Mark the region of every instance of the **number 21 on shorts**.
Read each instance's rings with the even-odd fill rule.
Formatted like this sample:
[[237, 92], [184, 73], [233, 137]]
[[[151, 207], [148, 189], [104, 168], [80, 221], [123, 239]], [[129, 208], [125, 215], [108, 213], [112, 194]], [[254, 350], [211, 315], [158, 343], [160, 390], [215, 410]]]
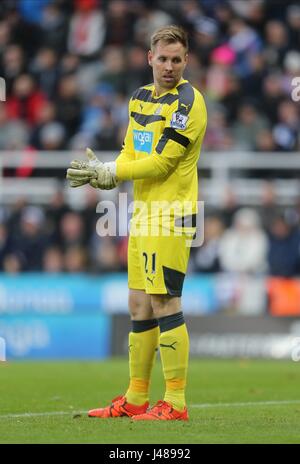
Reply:
[[150, 264], [151, 268], [151, 274], [154, 274], [156, 271], [156, 253], [152, 253], [151, 256], [151, 264], [149, 262], [148, 255], [146, 252], [143, 252], [144, 262], [145, 273], [148, 274], [149, 272], [149, 264]]

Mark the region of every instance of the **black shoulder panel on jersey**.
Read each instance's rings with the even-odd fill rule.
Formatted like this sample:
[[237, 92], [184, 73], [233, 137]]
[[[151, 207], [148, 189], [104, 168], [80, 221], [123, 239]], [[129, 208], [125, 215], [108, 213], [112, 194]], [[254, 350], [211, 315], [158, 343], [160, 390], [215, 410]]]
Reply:
[[178, 95], [169, 93], [161, 97], [157, 98], [153, 98], [152, 95], [152, 91], [148, 89], [144, 88], [138, 88], [133, 94], [131, 99], [136, 100], [153, 103], [166, 104], [170, 105], [175, 101], [178, 99]]
[[183, 114], [187, 115], [190, 111], [192, 107], [194, 102], [195, 96], [194, 90], [191, 84], [187, 82], [180, 85], [177, 88], [179, 98], [178, 105], [178, 111]]
[[151, 101], [152, 94], [151, 90], [141, 87], [134, 91], [133, 96], [132, 94], [132, 99], [135, 100], [137, 99], [143, 101]]
[[154, 99], [153, 97], [151, 101], [152, 103], [156, 103], [172, 105], [172, 103], [178, 99], [178, 95], [177, 94], [173, 94], [169, 93], [159, 98]]
[[131, 114], [131, 118], [132, 116], [136, 122], [141, 125], [145, 127], [148, 124], [159, 121], [165, 120], [167, 119], [163, 116], [159, 115], [144, 115], [140, 113], [134, 112], [132, 110]]

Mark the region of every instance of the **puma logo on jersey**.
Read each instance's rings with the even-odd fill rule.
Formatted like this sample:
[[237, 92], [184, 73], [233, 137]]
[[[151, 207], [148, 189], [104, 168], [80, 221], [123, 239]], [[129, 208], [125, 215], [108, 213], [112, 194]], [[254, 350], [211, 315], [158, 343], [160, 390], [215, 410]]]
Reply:
[[181, 108], [182, 107], [186, 109], [186, 112], [188, 112], [190, 105], [189, 104], [187, 105], [183, 103], [180, 103], [180, 105], [179, 112]]

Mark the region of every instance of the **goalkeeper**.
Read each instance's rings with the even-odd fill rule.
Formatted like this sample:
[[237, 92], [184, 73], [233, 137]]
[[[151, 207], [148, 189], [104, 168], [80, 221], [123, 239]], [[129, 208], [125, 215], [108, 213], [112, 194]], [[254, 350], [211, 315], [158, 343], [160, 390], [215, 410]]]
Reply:
[[[153, 71], [154, 83], [136, 90], [129, 103], [129, 124], [121, 152], [115, 162], [101, 163], [91, 150], [87, 149], [88, 162], [73, 161], [67, 172], [71, 187], [77, 187], [88, 183], [95, 188], [112, 189], [121, 181], [129, 180], [133, 181], [135, 204], [139, 204], [132, 217], [128, 248], [128, 271], [129, 307], [133, 329], [129, 335], [129, 360], [130, 382], [127, 391], [113, 400], [111, 405], [89, 411], [89, 416], [102, 418], [128, 416], [136, 420], [188, 420], [185, 395], [189, 350], [189, 339], [181, 305], [182, 290], [190, 252], [187, 240], [192, 238], [195, 232], [195, 216], [197, 212], [198, 185], [197, 164], [206, 127], [207, 118], [205, 105], [202, 95], [182, 76], [187, 63], [188, 42], [185, 31], [176, 26], [167, 26], [156, 31], [151, 38], [151, 48], [148, 54], [148, 61]], [[149, 384], [156, 350], [159, 346], [166, 387], [164, 398], [149, 409]], [[150, 208], [158, 201], [165, 204], [190, 205], [188, 214], [171, 213], [169, 237], [165, 233], [164, 226], [158, 226], [159, 233], [149, 233], [149, 225], [166, 213]], [[135, 233], [139, 225], [145, 233]]]

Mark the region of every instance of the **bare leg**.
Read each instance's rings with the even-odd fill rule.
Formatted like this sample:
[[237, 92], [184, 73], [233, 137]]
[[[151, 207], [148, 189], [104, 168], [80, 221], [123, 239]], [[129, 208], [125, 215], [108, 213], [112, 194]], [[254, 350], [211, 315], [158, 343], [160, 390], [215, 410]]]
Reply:
[[152, 308], [151, 303], [151, 299], [150, 295], [147, 295], [144, 290], [139, 290], [129, 289], [129, 309], [131, 317], [131, 320], [139, 321], [153, 319], [154, 317]]

